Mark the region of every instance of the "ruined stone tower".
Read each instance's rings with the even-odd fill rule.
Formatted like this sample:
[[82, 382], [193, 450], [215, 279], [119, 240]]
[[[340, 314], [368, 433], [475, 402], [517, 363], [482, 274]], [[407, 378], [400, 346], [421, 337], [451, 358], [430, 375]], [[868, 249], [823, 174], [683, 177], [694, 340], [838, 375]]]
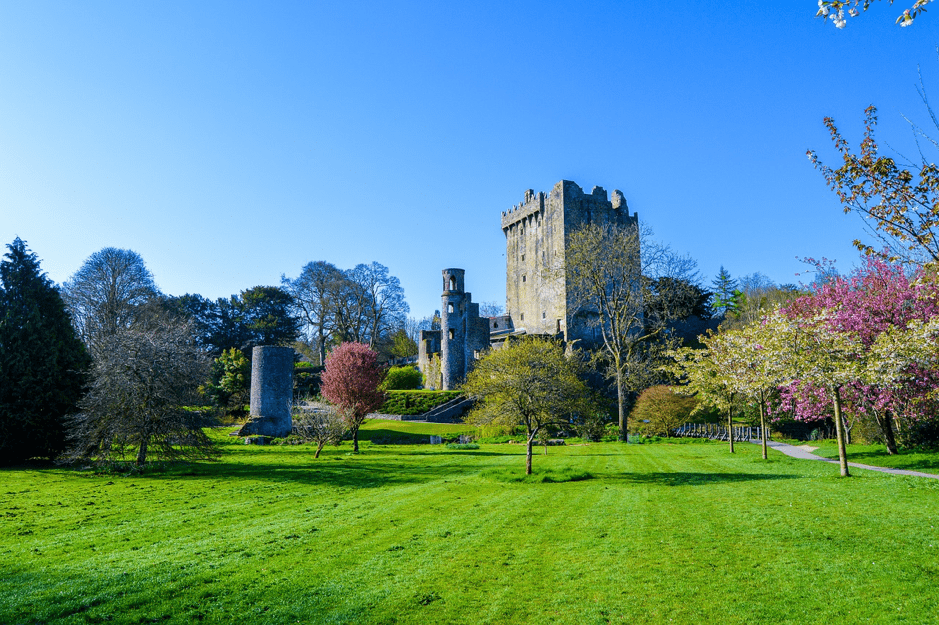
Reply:
[[638, 228], [638, 213], [631, 214], [622, 193], [615, 189], [610, 199], [603, 187], [594, 187], [588, 196], [575, 182], [561, 180], [549, 193], [526, 191], [521, 204], [502, 214], [501, 223], [506, 239], [506, 308], [517, 333], [560, 335], [567, 341], [579, 339], [592, 342], [595, 338], [593, 329], [574, 318], [564, 274], [565, 244], [568, 235], [582, 225], [594, 223]]
[[[464, 282], [464, 270], [456, 268], [442, 269], [443, 285], [441, 319], [441, 328], [439, 335], [442, 386], [442, 390], [455, 390], [465, 379], [466, 375], [481, 352], [489, 347], [489, 319], [479, 317], [479, 305], [472, 302], [471, 294], [465, 291]], [[432, 356], [436, 336], [434, 332], [421, 332], [421, 359], [422, 363]]]

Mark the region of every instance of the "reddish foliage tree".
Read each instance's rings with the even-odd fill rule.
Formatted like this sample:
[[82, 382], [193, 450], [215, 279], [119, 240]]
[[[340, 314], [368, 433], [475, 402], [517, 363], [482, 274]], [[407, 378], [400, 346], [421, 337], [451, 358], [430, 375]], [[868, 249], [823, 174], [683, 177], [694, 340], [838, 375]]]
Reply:
[[367, 414], [377, 409], [385, 400], [384, 394], [379, 388], [384, 376], [384, 371], [377, 362], [377, 353], [363, 343], [343, 343], [328, 355], [321, 379], [321, 394], [339, 409], [353, 438], [354, 452], [358, 452], [357, 433]]

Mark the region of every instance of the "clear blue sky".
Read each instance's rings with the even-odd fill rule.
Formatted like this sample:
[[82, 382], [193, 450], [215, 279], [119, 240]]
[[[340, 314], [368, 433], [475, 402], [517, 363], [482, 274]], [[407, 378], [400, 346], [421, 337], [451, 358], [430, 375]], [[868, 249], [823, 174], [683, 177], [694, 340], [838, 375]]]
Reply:
[[834, 163], [822, 117], [833, 115], [854, 145], [860, 140], [863, 109], [872, 102], [880, 107], [880, 142], [913, 153], [911, 134], [900, 114], [928, 121], [915, 89], [918, 64], [939, 108], [939, 13], [930, 12], [905, 29], [892, 23], [903, 7], [880, 2], [842, 31], [814, 17], [815, 2], [472, 2], [459, 7], [439, 2], [53, 2], [0, 1], [0, 243], [24, 238], [55, 282], [65, 281], [89, 255], [107, 245], [137, 250], [166, 294], [200, 293], [213, 299], [296, 275], [308, 261], [327, 260], [342, 268], [378, 260], [400, 278], [415, 317], [439, 308], [441, 268], [463, 267], [475, 301], [504, 301], [504, 244], [499, 214], [521, 200], [525, 189], [548, 191], [561, 178], [623, 191], [631, 208], [675, 249], [695, 257], [708, 282], [722, 264], [736, 276], [759, 271], [779, 282], [796, 282], [802, 256], [835, 258], [844, 270], [856, 261], [850, 241], [862, 232], [856, 217], [846, 216], [804, 155], [810, 146]]

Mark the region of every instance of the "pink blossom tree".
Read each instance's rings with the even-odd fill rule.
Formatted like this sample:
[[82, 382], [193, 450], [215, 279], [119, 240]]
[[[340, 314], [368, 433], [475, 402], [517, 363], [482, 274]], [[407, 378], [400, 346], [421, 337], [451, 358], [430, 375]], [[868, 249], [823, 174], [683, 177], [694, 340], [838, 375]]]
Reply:
[[339, 409], [353, 438], [353, 452], [359, 452], [357, 433], [367, 414], [381, 406], [385, 399], [384, 394], [379, 388], [384, 376], [384, 371], [377, 362], [377, 353], [363, 343], [342, 343], [327, 356], [324, 371], [321, 378], [321, 392], [324, 398]]
[[[922, 269], [910, 272], [900, 265], [890, 263], [877, 256], [867, 257], [865, 265], [845, 277], [836, 277], [816, 287], [812, 294], [799, 298], [788, 305], [784, 312], [789, 319], [810, 319], [824, 313], [829, 330], [855, 335], [863, 348], [857, 356], [862, 359], [874, 358], [886, 352], [871, 352], [879, 337], [890, 331], [904, 331], [912, 324], [925, 323], [939, 315], [939, 287], [934, 277]], [[869, 416], [875, 420], [881, 430], [889, 453], [897, 453], [894, 429], [926, 417], [932, 410], [923, 410], [934, 402], [932, 398], [939, 387], [939, 370], [914, 359], [906, 362], [904, 373], [892, 375], [890, 384], [883, 384], [877, 376], [862, 376], [843, 384], [846, 426], [855, 418]], [[809, 421], [824, 418], [832, 408], [831, 395], [820, 390], [807, 381], [798, 380], [781, 391], [785, 406], [791, 408], [795, 419]], [[875, 363], [867, 363], [867, 367], [877, 367]]]

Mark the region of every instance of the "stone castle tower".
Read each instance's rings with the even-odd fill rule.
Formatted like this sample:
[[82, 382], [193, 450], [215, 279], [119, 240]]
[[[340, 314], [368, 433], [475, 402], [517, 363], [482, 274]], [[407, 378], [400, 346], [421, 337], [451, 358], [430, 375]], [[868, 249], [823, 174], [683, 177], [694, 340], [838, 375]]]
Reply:
[[580, 226], [591, 223], [638, 227], [638, 213], [630, 214], [623, 194], [615, 189], [610, 199], [603, 187], [594, 187], [588, 196], [575, 182], [561, 180], [549, 193], [526, 191], [523, 203], [502, 214], [501, 223], [506, 239], [506, 311], [517, 333], [560, 335], [567, 341], [579, 339], [589, 342], [595, 340], [594, 329], [575, 319], [564, 274], [565, 246], [566, 237]]
[[427, 365], [434, 354], [439, 352], [441, 361], [441, 390], [455, 390], [465, 379], [466, 375], [481, 352], [489, 347], [489, 319], [479, 317], [479, 304], [472, 302], [471, 293], [465, 292], [464, 277], [464, 269], [449, 268], [442, 270], [443, 285], [440, 331], [421, 331], [419, 346], [419, 365], [422, 371], [428, 371]]

